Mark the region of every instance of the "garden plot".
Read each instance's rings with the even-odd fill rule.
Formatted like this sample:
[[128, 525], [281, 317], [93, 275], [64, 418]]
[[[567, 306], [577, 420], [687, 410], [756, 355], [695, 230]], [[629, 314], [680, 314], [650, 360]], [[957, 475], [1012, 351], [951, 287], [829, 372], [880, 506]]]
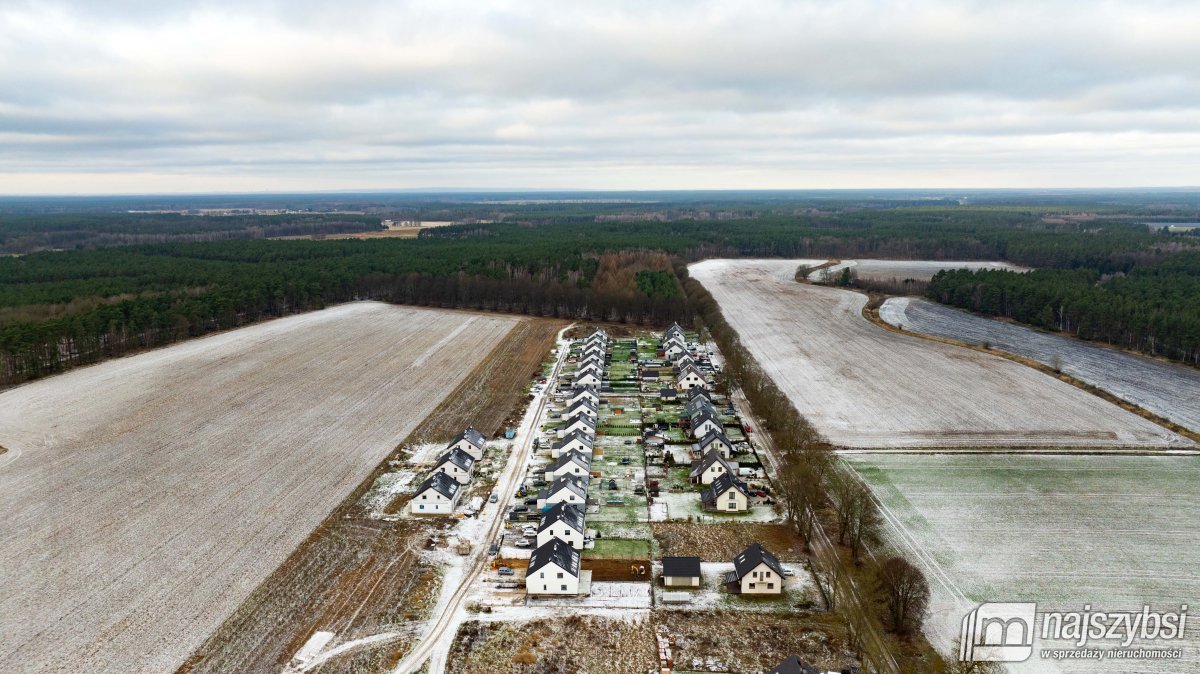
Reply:
[[[1037, 601], [1039, 610], [1080, 611], [1085, 603], [1097, 610], [1140, 610], [1145, 602], [1167, 611], [1200, 604], [1200, 496], [1200, 458], [1188, 456], [1040, 456], [1020, 455], [958, 456], [948, 455], [909, 456], [854, 455], [846, 458], [869, 484], [884, 508], [888, 542], [924, 568], [934, 594], [927, 632], [936, 646], [948, 651], [966, 612], [984, 601]], [[1133, 672], [1200, 671], [1200, 626], [1189, 623], [1184, 662], [1139, 663]], [[1013, 672], [1054, 671], [1048, 663], [1034, 663]]]
[[270, 322], [76, 370], [0, 394], [0, 443], [19, 455], [0, 469], [0, 508], [6, 515], [0, 534], [0, 671], [173, 671], [224, 619], [520, 321], [516, 319], [398, 307], [375, 303], [356, 303]]
[[859, 279], [880, 281], [903, 280], [929, 281], [938, 271], [959, 269], [980, 270], [1003, 270], [1025, 272], [1030, 269], [1000, 261], [931, 261], [861, 259], [857, 260], [844, 260], [835, 265], [812, 272], [808, 276], [809, 281], [822, 281], [833, 278], [847, 268], [851, 269]]
[[890, 298], [879, 309], [879, 316], [888, 323], [913, 331], [974, 344], [988, 343], [991, 347], [1038, 361], [1047, 366], [1060, 368], [1063, 372], [1194, 431], [1200, 431], [1200, 369], [1158, 360], [1079, 340], [973, 314], [925, 300], [906, 298]]
[[859, 293], [798, 283], [792, 278], [798, 262], [782, 260], [711, 260], [692, 265], [690, 273], [710, 290], [746, 346], [803, 415], [836, 446], [860, 448], [1037, 447], [1193, 447], [1189, 440], [1094, 396], [1023, 365], [999, 357], [882, 329], [860, 316], [867, 298]]

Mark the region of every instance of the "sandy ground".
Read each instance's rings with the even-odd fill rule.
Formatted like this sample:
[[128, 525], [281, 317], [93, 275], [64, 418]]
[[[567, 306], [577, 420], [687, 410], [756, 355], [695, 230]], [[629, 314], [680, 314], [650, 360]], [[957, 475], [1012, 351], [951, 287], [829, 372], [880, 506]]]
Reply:
[[810, 273], [809, 280], [816, 281], [831, 278], [846, 268], [851, 268], [860, 279], [869, 280], [887, 281], [895, 279], [902, 281], [909, 279], [928, 282], [938, 271], [950, 269], [1030, 271], [1029, 269], [1001, 261], [928, 261], [859, 259], [857, 260], [844, 260], [827, 268]]
[[[966, 613], [981, 602], [1036, 601], [1040, 610], [1080, 611], [1089, 603], [1097, 611], [1140, 610], [1146, 602], [1161, 610], [1179, 610], [1179, 604], [1200, 605], [1200, 545], [1200, 456], [924, 456], [875, 454], [846, 457], [877, 494], [886, 520], [888, 542], [924, 568], [934, 594], [926, 632], [936, 646], [948, 651]], [[1119, 669], [1098, 668], [1094, 661], [1058, 667], [1037, 657], [1037, 648], [1064, 645], [1035, 643], [1035, 657], [1027, 664], [1012, 667], [1011, 672], [1106, 671], [1168, 673], [1200, 671], [1200, 625], [1189, 619], [1184, 641], [1135, 643], [1147, 648], [1185, 647], [1184, 660], [1130, 663]]]
[[1200, 431], [1200, 369], [1140, 356], [1115, 349], [976, 315], [929, 301], [911, 298], [889, 298], [879, 309], [881, 319], [905, 329], [974, 344], [988, 343], [993, 347], [1052, 366], [1057, 356], [1063, 372], [1194, 431]]
[[1017, 363], [1002, 358], [884, 330], [860, 316], [866, 298], [860, 293], [796, 283], [793, 276], [800, 260], [711, 260], [692, 265], [689, 273], [708, 288], [747, 347], [803, 414], [835, 445], [856, 448], [989, 447], [1191, 447], [1191, 441], [1101, 399]]
[[0, 509], [6, 514], [0, 533], [0, 672], [96, 671], [171, 672], [458, 383], [518, 323], [517, 319], [397, 307], [376, 303], [355, 303], [271, 322], [89, 367], [14, 389], [0, 396], [0, 444], [18, 451], [0, 470]]

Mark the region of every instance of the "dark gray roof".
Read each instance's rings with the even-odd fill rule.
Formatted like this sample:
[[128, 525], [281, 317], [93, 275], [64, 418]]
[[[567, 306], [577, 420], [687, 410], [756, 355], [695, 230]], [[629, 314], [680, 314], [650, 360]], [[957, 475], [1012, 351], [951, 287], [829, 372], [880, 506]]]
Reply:
[[585, 393], [589, 393], [594, 396], [598, 398], [598, 394], [593, 387], [576, 386], [572, 388], [570, 398], [573, 398], [580, 394]]
[[689, 474], [692, 478], [697, 477], [715, 463], [725, 464], [726, 472], [732, 474], [733, 470], [728, 461], [721, 456], [720, 452], [714, 449], [706, 452]]
[[593, 445], [592, 439], [586, 434], [577, 430], [571, 432], [561, 440], [554, 444], [553, 449], [560, 449], [564, 447], [569, 443], [577, 439], [587, 447], [590, 449]]
[[572, 450], [563, 454], [558, 458], [550, 469], [550, 471], [555, 472], [571, 463], [576, 463], [586, 471], [590, 471], [591, 461], [591, 457], [577, 450]]
[[465, 439], [470, 443], [480, 448], [484, 447], [486, 440], [483, 435], [472, 426], [460, 433], [452, 440], [450, 444], [456, 444], [460, 441]]
[[597, 406], [589, 398], [582, 398], [574, 403], [567, 409], [566, 416], [570, 417], [574, 416], [584, 410], [586, 410], [595, 414], [597, 411]]
[[708, 419], [712, 421], [719, 427], [723, 426], [720, 420], [711, 410], [701, 410], [692, 417], [692, 428], [697, 428]]
[[431, 488], [449, 499], [453, 499], [460, 487], [460, 485], [456, 480], [445, 473], [440, 471], [432, 474], [421, 483], [416, 490], [414, 494], [419, 494]]
[[688, 393], [689, 399], [694, 399], [699, 396], [706, 398], [711, 401], [712, 397], [710, 392], [705, 389], [691, 388]]
[[682, 327], [676, 322], [672, 322], [672, 324], [664, 331], [664, 335], [669, 335], [675, 332], [683, 333]]
[[[573, 415], [565, 420], [561, 425], [564, 428], [571, 426], [578, 421], [582, 421], [587, 426], [594, 430], [595, 426], [595, 421], [594, 417], [589, 416], [581, 412]], [[577, 430], [572, 432], [572, 434], [579, 433], [581, 432]]]
[[[719, 440], [732, 449], [732, 443], [722, 431], [710, 431], [703, 436], [697, 443], [701, 451], [705, 450], [715, 442]], [[719, 424], [719, 420], [713, 419]]]
[[663, 571], [663, 576], [680, 577], [699, 577], [701, 574], [701, 561], [699, 557], [665, 557], [662, 559]]
[[538, 530], [539, 532], [560, 521], [564, 522], [573, 529], [582, 533], [584, 529], [585, 520], [583, 510], [575, 504], [561, 503], [555, 504], [549, 509], [543, 513]]
[[704, 503], [711, 503], [719, 500], [720, 496], [731, 489], [736, 489], [749, 499], [749, 493], [745, 484], [738, 480], [728, 471], [714, 479], [709, 488], [702, 493], [701, 498]]
[[662, 388], [659, 392], [660, 397], [673, 397], [677, 395], [677, 391], [672, 388]]
[[[689, 399], [686, 405], [686, 410], [689, 416], [693, 416], [701, 411], [708, 410], [715, 414], [715, 408], [709, 399], [702, 397], [698, 397]], [[698, 390], [694, 388], [691, 390]]]
[[753, 543], [734, 559], [735, 571], [735, 579], [741, 579], [761, 563], [766, 563], [768, 567], [783, 577], [783, 569], [775, 556], [769, 552], [758, 543]]
[[791, 656], [771, 670], [771, 674], [821, 674], [819, 670], [814, 666], [806, 662], [802, 661], [796, 656]]
[[527, 571], [527, 576], [532, 574], [541, 568], [552, 562], [578, 578], [579, 572], [580, 554], [570, 545], [556, 538], [537, 548], [531, 555]]
[[587, 495], [587, 483], [583, 478], [575, 476], [566, 475], [555, 478], [550, 485], [545, 491], [547, 497], [554, 494], [563, 488], [567, 488], [586, 501]]
[[447, 462], [453, 463], [463, 469], [469, 471], [476, 460], [469, 454], [456, 447], [455, 448], [441, 455], [435, 464], [435, 468]]
[[693, 374], [704, 382], [706, 380], [702, 372], [693, 364], [687, 364], [680, 369], [677, 379], [682, 379], [689, 374]]

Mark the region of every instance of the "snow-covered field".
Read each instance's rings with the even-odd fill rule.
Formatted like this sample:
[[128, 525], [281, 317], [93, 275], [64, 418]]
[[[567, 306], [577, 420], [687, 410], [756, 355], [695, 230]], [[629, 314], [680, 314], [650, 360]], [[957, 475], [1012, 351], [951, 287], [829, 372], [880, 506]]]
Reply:
[[[937, 646], [948, 651], [966, 612], [984, 601], [1036, 601], [1039, 610], [1081, 611], [1086, 603], [1096, 610], [1140, 610], [1145, 602], [1163, 610], [1179, 610], [1180, 604], [1200, 604], [1200, 456], [881, 455], [846, 456], [882, 502], [889, 542], [924, 568], [935, 595], [927, 630]], [[1200, 671], [1200, 626], [1189, 620], [1184, 662], [1141, 663], [1119, 671], [1175, 673]], [[1011, 669], [1015, 672], [1056, 671], [1050, 663], [1036, 661]], [[1100, 671], [1093, 661], [1065, 671]], [[1148, 642], [1139, 646], [1166, 647], [1170, 644]]]
[[884, 281], [911, 279], [921, 281], [929, 281], [938, 271], [950, 269], [992, 270], [1029, 271], [1026, 268], [1000, 261], [931, 261], [897, 260], [861, 259], [857, 260], [844, 260], [827, 268], [810, 273], [808, 277], [810, 281], [820, 281], [826, 278], [832, 278], [846, 268], [850, 268], [860, 279]]
[[801, 412], [835, 445], [856, 448], [951, 447], [1192, 447], [1192, 442], [1099, 398], [1022, 365], [1000, 357], [884, 330], [860, 316], [866, 297], [858, 293], [794, 282], [798, 260], [710, 260], [692, 265], [689, 272], [712, 293], [742, 341]]
[[890, 298], [880, 307], [880, 317], [889, 323], [913, 331], [978, 344], [988, 342], [992, 347], [1054, 366], [1056, 357], [1064, 372], [1192, 430], [1200, 431], [1200, 369], [1157, 360], [1078, 340], [976, 315], [925, 300], [909, 298]]
[[88, 367], [16, 388], [0, 395], [0, 444], [11, 449], [0, 476], [0, 672], [93, 671], [172, 672], [388, 453], [489, 353], [520, 319], [409, 308], [363, 302], [282, 319]]

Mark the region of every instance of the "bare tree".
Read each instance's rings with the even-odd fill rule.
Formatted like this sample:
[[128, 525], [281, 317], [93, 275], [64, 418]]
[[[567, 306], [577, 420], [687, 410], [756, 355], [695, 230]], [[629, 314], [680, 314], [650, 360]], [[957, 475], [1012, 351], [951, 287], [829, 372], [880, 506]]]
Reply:
[[882, 563], [877, 573], [877, 581], [878, 589], [887, 608], [887, 615], [892, 630], [900, 634], [908, 634], [920, 630], [930, 598], [930, 589], [922, 571], [901, 557], [891, 557]]
[[865, 546], [879, 539], [881, 521], [877, 508], [868, 488], [851, 476], [843, 478], [854, 482], [850, 486], [845, 486], [838, 502], [838, 515], [842, 525], [839, 533], [840, 539], [850, 548], [852, 559], [857, 564], [860, 560], [860, 553]]
[[1001, 664], [993, 662], [963, 662], [958, 660], [961, 646], [961, 638], [955, 638], [953, 644], [952, 651], [946, 659], [946, 666], [943, 674], [1004, 674], [1005, 670]]
[[828, 454], [821, 450], [810, 450], [802, 452], [790, 452], [784, 456], [776, 485], [783, 501], [788, 522], [804, 540], [806, 549], [810, 549], [810, 543], [814, 528], [817, 524], [816, 513], [825, 503], [825, 482], [830, 462]]

